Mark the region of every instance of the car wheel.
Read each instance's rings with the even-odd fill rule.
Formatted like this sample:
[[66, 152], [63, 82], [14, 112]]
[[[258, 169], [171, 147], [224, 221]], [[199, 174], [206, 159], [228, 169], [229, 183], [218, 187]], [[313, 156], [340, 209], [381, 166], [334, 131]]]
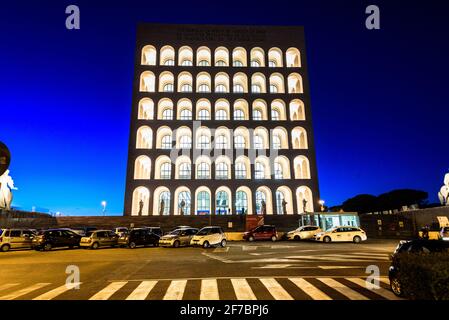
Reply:
[[296, 241], [302, 240], [301, 239], [299, 235], [295, 235], [294, 238], [295, 242]]
[[225, 247], [226, 245], [226, 240], [224, 239], [222, 239], [221, 244], [220, 242], [221, 247]]
[[253, 236], [251, 236], [247, 239], [251, 242], [253, 242], [255, 240]]
[[180, 242], [177, 240], [173, 243], [173, 246], [174, 248], [178, 248], [180, 246]]
[[323, 239], [323, 242], [328, 243], [332, 242], [331, 241], [331, 238], [329, 236], [325, 236]]
[[154, 247], [158, 247], [159, 245], [159, 243], [158, 242], [154, 242], [153, 245]]
[[393, 292], [396, 296], [401, 297], [403, 296], [402, 287], [400, 282], [398, 278], [394, 277], [391, 279], [390, 280], [390, 287]]
[[361, 237], [360, 236], [356, 236], [353, 238], [353, 242], [356, 243], [360, 243], [361, 241]]
[[131, 249], [135, 249], [136, 247], [136, 243], [134, 242], [130, 242], [129, 245], [130, 250]]
[[271, 238], [272, 243], [273, 242], [277, 241], [277, 237], [273, 235]]
[[203, 248], [209, 248], [210, 246], [209, 242], [207, 241], [206, 240], [203, 244]]
[[99, 248], [99, 243], [98, 242], [94, 242], [91, 246], [91, 250], [92, 248], [94, 250]]
[[2, 246], [1, 249], [2, 252], [6, 252], [10, 250], [10, 245], [6, 244]]

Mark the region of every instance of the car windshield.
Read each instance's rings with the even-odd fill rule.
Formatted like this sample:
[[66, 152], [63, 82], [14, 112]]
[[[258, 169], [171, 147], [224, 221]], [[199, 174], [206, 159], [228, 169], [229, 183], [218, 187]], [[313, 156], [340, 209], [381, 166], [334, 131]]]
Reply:
[[196, 234], [199, 235], [207, 235], [211, 233], [211, 228], [206, 228], [201, 230]]
[[86, 237], [91, 237], [94, 232], [90, 231], [86, 233]]
[[175, 229], [177, 230], [174, 230], [168, 233], [170, 235], [178, 235], [182, 232], [181, 231], [180, 229]]
[[2, 235], [3, 231], [4, 230], [0, 229], [0, 237]]

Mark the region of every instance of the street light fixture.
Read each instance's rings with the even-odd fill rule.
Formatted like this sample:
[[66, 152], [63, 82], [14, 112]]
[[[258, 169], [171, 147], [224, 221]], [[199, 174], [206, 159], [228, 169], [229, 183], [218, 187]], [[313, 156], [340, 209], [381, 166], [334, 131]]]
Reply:
[[103, 207], [103, 211], [102, 209], [103, 215], [104, 216], [105, 215], [107, 203], [106, 201], [102, 201], [101, 204]]
[[321, 207], [321, 212], [324, 212], [324, 208], [325, 210], [324, 206], [325, 202], [324, 200], [319, 200], [319, 203]]

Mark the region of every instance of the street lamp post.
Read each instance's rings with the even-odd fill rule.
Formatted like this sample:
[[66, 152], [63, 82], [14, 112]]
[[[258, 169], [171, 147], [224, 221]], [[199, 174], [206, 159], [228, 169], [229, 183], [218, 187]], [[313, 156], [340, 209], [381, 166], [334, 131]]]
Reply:
[[103, 214], [104, 217], [105, 215], [107, 203], [106, 201], [102, 201], [101, 204], [103, 208], [102, 212]]
[[319, 200], [319, 203], [321, 207], [321, 212], [324, 212], [324, 208], [325, 210], [324, 206], [325, 202], [324, 200]]

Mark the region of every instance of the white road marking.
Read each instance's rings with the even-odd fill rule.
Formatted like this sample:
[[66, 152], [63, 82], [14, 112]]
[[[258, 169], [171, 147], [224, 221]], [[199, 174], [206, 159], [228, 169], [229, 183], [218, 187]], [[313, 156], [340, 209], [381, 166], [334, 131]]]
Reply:
[[46, 286], [50, 285], [50, 283], [38, 283], [36, 284], [35, 284], [26, 288], [18, 290], [4, 296], [0, 297], [0, 300], [12, 300], [29, 293], [42, 288]]
[[288, 268], [294, 265], [288, 264], [269, 264], [267, 265], [266, 265], [258, 267], [251, 267], [254, 269], [283, 269]]
[[257, 250], [258, 247], [256, 246], [242, 246], [242, 250], [245, 251], [253, 251]]
[[352, 300], [369, 300], [368, 298], [362, 295], [350, 288], [331, 278], [318, 278], [318, 280], [322, 282]]
[[291, 281], [298, 287], [313, 299], [316, 300], [332, 300], [329, 296], [313, 285], [309, 282], [302, 278], [287, 278]]
[[280, 285], [276, 279], [272, 278], [261, 278], [260, 280], [262, 284], [266, 287], [271, 295], [277, 300], [293, 300], [293, 299], [289, 293]]
[[32, 300], [51, 300], [55, 298], [63, 293], [67, 292], [67, 291], [75, 289], [76, 287], [81, 285], [82, 284], [80, 281], [79, 283], [75, 283], [65, 284], [52, 290], [40, 295]]
[[232, 284], [237, 298], [239, 300], [257, 300], [257, 299], [248, 283], [246, 279], [231, 279]]
[[167, 290], [163, 300], [182, 300], [184, 292], [187, 282], [187, 280], [173, 280]]
[[[383, 288], [380, 287], [376, 289], [368, 289], [375, 293], [389, 300], [402, 300], [391, 292]], [[345, 278], [348, 280], [362, 287], [365, 287], [366, 289], [366, 282], [364, 279], [358, 278]]]
[[222, 248], [216, 248], [212, 251], [215, 253], [219, 253], [228, 252], [230, 248], [231, 247], [226, 247]]
[[361, 255], [349, 254], [327, 254], [323, 257], [328, 257], [332, 258], [334, 257], [346, 259], [344, 258], [359, 258], [363, 259], [380, 260], [389, 260], [389, 258], [385, 256], [381, 257], [382, 256]]
[[108, 300], [113, 294], [119, 290], [125, 285], [127, 284], [127, 281], [121, 281], [117, 282], [113, 282], [111, 283], [103, 289], [91, 297], [89, 300]]
[[213, 279], [205, 279], [201, 281], [201, 285], [200, 300], [219, 300], [219, 296], [217, 280]]
[[19, 283], [8, 283], [10, 284], [6, 284], [0, 285], [0, 291], [8, 289], [13, 287], [19, 285]]
[[139, 286], [125, 299], [128, 300], [145, 300], [158, 281], [144, 281], [139, 284]]

